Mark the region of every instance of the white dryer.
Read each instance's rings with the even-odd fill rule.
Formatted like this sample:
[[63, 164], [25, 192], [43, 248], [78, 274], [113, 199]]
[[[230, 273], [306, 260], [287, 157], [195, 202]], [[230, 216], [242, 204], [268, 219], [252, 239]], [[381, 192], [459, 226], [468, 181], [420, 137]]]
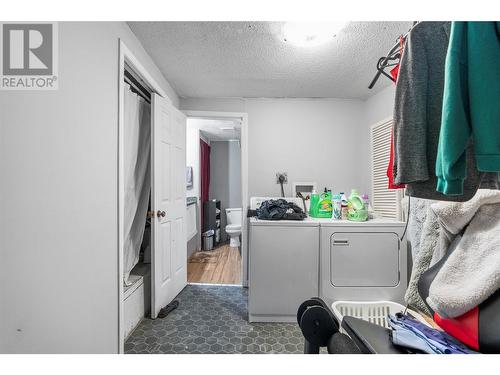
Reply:
[[406, 238], [401, 240], [406, 223], [388, 219], [375, 219], [365, 222], [358, 222], [327, 220], [321, 220], [320, 229], [320, 295], [329, 305], [337, 300], [362, 301], [387, 300], [402, 303], [407, 286], [408, 275]]

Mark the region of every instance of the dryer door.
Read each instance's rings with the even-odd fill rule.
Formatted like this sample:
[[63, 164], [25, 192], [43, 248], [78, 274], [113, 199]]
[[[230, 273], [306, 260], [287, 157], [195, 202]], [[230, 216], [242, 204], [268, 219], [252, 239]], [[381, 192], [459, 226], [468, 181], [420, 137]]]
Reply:
[[330, 259], [331, 269], [330, 279], [333, 286], [338, 287], [394, 287], [398, 285], [400, 280], [399, 265], [399, 254], [400, 244], [399, 239], [396, 233], [386, 232], [369, 233], [369, 232], [360, 233], [354, 232], [338, 232], [331, 235], [330, 252]]

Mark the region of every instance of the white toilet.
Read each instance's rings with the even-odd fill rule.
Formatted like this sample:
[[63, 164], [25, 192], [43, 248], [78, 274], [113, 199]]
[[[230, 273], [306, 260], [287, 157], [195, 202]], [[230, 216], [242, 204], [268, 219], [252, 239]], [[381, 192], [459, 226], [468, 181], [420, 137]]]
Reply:
[[226, 208], [226, 212], [227, 224], [225, 228], [226, 233], [230, 236], [230, 242], [229, 247], [240, 247], [240, 241], [239, 237], [241, 233], [242, 212], [242, 208]]

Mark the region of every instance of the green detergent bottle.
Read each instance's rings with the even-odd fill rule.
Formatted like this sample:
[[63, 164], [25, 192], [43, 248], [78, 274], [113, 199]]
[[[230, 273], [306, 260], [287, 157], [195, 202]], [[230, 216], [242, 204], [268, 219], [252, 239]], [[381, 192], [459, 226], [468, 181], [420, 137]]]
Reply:
[[325, 188], [325, 192], [320, 195], [318, 204], [317, 205], [317, 210], [316, 215], [318, 215], [314, 217], [323, 218], [331, 218], [332, 216], [332, 195], [331, 190], [327, 190], [327, 188]]
[[355, 221], [366, 221], [368, 218], [368, 214], [367, 207], [365, 207], [365, 203], [364, 199], [360, 196], [358, 191], [356, 189], [352, 189], [351, 194], [348, 199], [348, 220]]
[[319, 194], [314, 190], [313, 190], [310, 196], [309, 216], [313, 217], [317, 217], [317, 211], [320, 198]]

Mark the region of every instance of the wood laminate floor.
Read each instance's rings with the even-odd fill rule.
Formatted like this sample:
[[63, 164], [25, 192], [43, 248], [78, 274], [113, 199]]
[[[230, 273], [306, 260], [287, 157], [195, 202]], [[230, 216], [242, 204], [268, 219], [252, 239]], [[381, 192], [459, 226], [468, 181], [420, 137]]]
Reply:
[[241, 254], [239, 248], [230, 247], [228, 244], [224, 244], [210, 251], [202, 251], [196, 252], [189, 257], [187, 273], [188, 282], [193, 283], [226, 284], [232, 284], [241, 285]]

